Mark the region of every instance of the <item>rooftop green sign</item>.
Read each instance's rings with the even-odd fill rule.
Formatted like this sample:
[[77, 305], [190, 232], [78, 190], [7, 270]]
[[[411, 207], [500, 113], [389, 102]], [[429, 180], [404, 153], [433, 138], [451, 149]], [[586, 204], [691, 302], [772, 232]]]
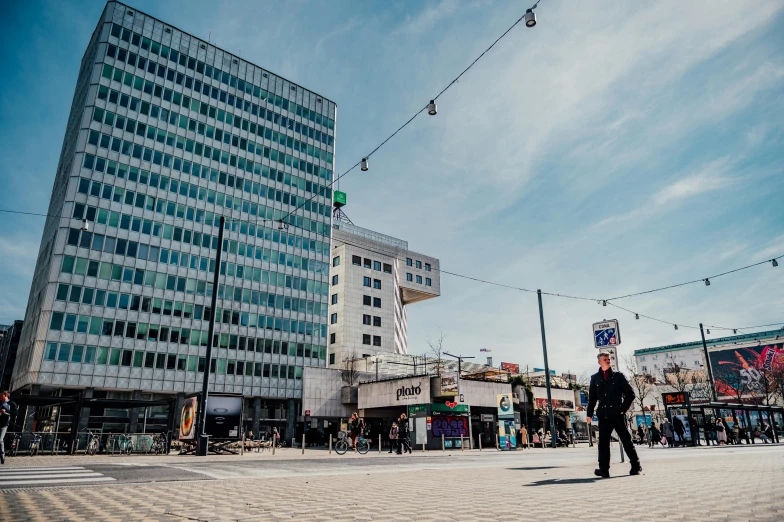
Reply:
[[347, 197], [345, 192], [338, 191], [334, 191], [334, 206], [337, 207], [341, 207], [347, 204]]

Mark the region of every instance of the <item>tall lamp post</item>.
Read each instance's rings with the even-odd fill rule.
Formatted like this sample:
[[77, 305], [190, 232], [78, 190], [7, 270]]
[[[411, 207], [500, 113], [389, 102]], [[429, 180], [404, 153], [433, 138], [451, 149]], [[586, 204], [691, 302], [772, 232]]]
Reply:
[[459, 356], [451, 354], [447, 352], [443, 354], [457, 359], [458, 361], [457, 387], [458, 397], [458, 401], [461, 402], [460, 399], [461, 398], [460, 385], [462, 365], [462, 360], [467, 359], [473, 359], [476, 357], [470, 356]]
[[700, 329], [705, 361], [706, 366], [708, 374], [709, 381], [711, 389], [711, 393], [713, 402], [717, 402], [717, 397], [714, 378], [713, 375], [711, 363], [710, 361], [702, 323], [700, 323]]
[[547, 392], [549, 421], [552, 447], [556, 449], [556, 435], [552, 402], [550, 374], [546, 343], [545, 328], [543, 316], [542, 295], [540, 288], [537, 292], [539, 308], [540, 321], [543, 351], [545, 371], [546, 388]]
[[206, 405], [208, 398], [208, 390], [210, 377], [211, 363], [217, 301], [219, 275], [223, 242], [225, 222], [225, 217], [221, 216], [219, 221], [218, 244], [213, 280], [213, 289], [211, 299], [211, 310], [208, 329], [208, 340], [205, 357], [206, 359], [204, 371], [201, 398], [199, 404], [198, 427], [197, 455], [202, 456], [207, 456], [208, 450], [209, 436], [206, 432]]

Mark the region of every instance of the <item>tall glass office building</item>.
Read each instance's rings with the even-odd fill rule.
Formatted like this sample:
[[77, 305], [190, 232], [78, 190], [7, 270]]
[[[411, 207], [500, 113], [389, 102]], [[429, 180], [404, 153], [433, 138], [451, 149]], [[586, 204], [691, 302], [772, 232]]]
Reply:
[[[200, 391], [204, 371], [212, 372], [212, 391], [244, 395], [246, 426], [291, 430], [299, 412], [303, 366], [325, 366], [326, 354], [331, 202], [336, 104], [317, 94], [125, 4], [108, 2], [84, 54], [65, 135], [29, 298], [12, 387], [22, 393], [128, 399], [157, 398]], [[210, 315], [216, 314], [213, 360], [205, 360]], [[212, 286], [218, 247], [223, 249], [218, 288]], [[217, 243], [219, 217], [227, 219], [223, 246]], [[212, 292], [217, 292], [217, 308], [210, 310]], [[131, 413], [131, 431], [142, 420]]]

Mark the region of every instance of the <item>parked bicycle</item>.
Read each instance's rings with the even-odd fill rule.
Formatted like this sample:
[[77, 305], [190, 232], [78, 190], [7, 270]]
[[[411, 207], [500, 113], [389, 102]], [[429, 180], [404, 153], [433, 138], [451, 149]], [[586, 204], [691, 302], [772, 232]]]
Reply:
[[133, 451], [134, 447], [133, 439], [130, 435], [120, 434], [116, 434], [112, 439], [110, 446], [112, 454], [117, 450], [121, 455], [126, 454], [130, 455]]
[[97, 434], [91, 431], [88, 431], [88, 440], [86, 448], [86, 454], [91, 456], [95, 455], [99, 448], [100, 444], [100, 440]]
[[[348, 437], [348, 433], [342, 430], [338, 435], [338, 440], [335, 445], [334, 450], [340, 455], [345, 454], [351, 446], [351, 442]], [[356, 451], [361, 454], [367, 454], [370, 448], [370, 443], [361, 434], [356, 440]]]
[[167, 453], [168, 432], [164, 431], [155, 436], [152, 443], [152, 449], [156, 455], [165, 454]]
[[29, 456], [36, 456], [40, 453], [41, 438], [40, 434], [33, 433], [29, 451]]
[[17, 456], [18, 451], [21, 444], [21, 433], [14, 433], [11, 443], [9, 453], [10, 456]]

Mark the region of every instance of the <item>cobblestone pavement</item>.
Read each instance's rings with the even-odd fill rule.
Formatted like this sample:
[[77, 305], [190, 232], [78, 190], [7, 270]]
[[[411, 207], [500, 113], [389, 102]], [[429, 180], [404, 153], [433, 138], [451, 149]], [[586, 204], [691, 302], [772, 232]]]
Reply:
[[[643, 475], [628, 476], [628, 463], [620, 464], [616, 445], [610, 480], [595, 480], [592, 475], [596, 457], [596, 448], [551, 449], [504, 453], [492, 451], [434, 452], [403, 457], [381, 454], [339, 457], [317, 452], [301, 457], [292, 449], [276, 461], [267, 456], [232, 457], [186, 458], [165, 457], [155, 465], [204, 476], [204, 481], [154, 482], [156, 466], [133, 466], [139, 482], [26, 489], [0, 489], [0, 520], [178, 521], [347, 520], [493, 520], [558, 518], [564, 520], [733, 520], [784, 520], [784, 446], [642, 449]], [[61, 457], [44, 458], [34, 464], [41, 467], [62, 465], [100, 467], [100, 458], [58, 461]], [[23, 460], [8, 459], [12, 469], [27, 463]], [[144, 456], [135, 464], [144, 464]]]

